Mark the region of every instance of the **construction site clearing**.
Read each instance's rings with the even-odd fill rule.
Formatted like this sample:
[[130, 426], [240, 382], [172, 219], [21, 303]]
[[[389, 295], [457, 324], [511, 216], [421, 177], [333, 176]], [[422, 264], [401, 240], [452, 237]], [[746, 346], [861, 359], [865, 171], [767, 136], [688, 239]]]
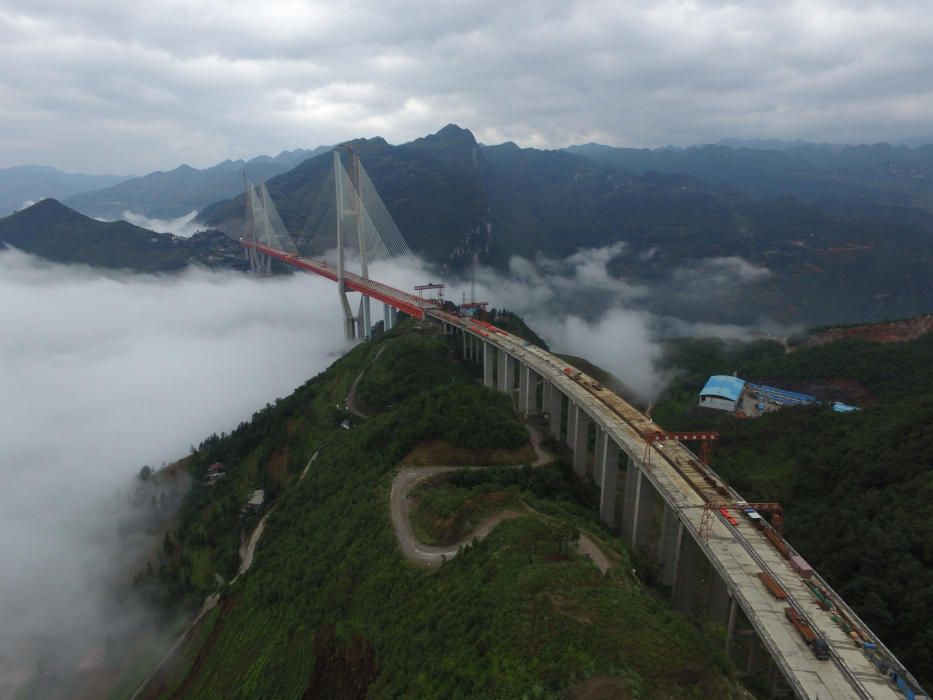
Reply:
[[751, 383], [737, 377], [728, 375], [712, 375], [699, 393], [699, 407], [727, 411], [740, 418], [753, 418], [789, 407], [802, 406], [827, 406], [837, 413], [850, 413], [860, 410], [858, 407], [838, 401], [822, 401], [815, 396], [763, 384]]

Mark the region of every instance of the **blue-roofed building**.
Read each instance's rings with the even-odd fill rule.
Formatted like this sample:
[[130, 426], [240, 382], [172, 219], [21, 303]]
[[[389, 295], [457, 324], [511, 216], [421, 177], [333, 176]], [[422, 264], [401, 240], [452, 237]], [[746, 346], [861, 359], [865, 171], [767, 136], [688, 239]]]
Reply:
[[819, 400], [814, 396], [791, 391], [770, 386], [749, 383], [748, 388], [761, 400], [765, 400], [779, 407], [792, 406], [799, 406], [815, 404], [820, 404]]
[[745, 381], [732, 376], [724, 375], [712, 375], [700, 392], [699, 406], [734, 412], [745, 388]]

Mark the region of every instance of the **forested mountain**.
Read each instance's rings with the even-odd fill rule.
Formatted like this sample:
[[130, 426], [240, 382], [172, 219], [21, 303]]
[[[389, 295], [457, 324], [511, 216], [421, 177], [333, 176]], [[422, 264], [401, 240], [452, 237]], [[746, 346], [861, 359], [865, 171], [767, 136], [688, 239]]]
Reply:
[[266, 179], [285, 172], [304, 160], [330, 150], [324, 146], [311, 150], [299, 149], [283, 152], [274, 157], [261, 156], [248, 160], [228, 160], [201, 171], [184, 164], [168, 172], [159, 171], [123, 182], [114, 186], [68, 198], [65, 203], [76, 210], [95, 218], [118, 219], [126, 211], [152, 218], [169, 219], [180, 217], [218, 200], [233, 196], [244, 189], [243, 172], [255, 180]]
[[[616, 697], [671, 698], [742, 698], [721, 640], [710, 646], [702, 632], [631, 575], [632, 563], [615, 538], [599, 524], [594, 493], [577, 479], [565, 457], [552, 466], [493, 468], [459, 482], [433, 484], [452, 509], [476, 502], [508, 504], [519, 512], [434, 570], [405, 561], [394, 533], [389, 499], [399, 463], [422, 444], [440, 442], [475, 459], [511, 454], [529, 441], [508, 397], [486, 389], [460, 360], [459, 344], [414, 323], [403, 323], [386, 336], [359, 346], [295, 392], [260, 411], [229, 435], [211, 436], [173, 470], [183, 469], [192, 477], [192, 488], [160, 547], [136, 579], [135, 590], [171, 614], [181, 602], [192, 603], [219, 589], [218, 601], [139, 696], [149, 698], [330, 698], [399, 697], [422, 698]], [[266, 514], [252, 569], [236, 578], [241, 535], [252, 532]], [[605, 573], [570, 545], [583, 530], [614, 563]], [[362, 421], [339, 408], [359, 375], [359, 395], [370, 417]], [[242, 506], [256, 488], [264, 488], [266, 501], [258, 514]], [[204, 478], [217, 463], [225, 469], [224, 478]], [[349, 431], [338, 427], [345, 417], [353, 422]]]
[[[581, 249], [626, 243], [610, 266], [615, 274], [651, 290], [645, 302], [654, 312], [697, 320], [748, 323], [765, 316], [788, 322], [819, 323], [880, 319], [921, 313], [933, 307], [933, 216], [922, 208], [890, 205], [885, 188], [846, 206], [822, 206], [782, 192], [781, 197], [747, 195], [734, 188], [697, 179], [699, 174], [715, 180], [738, 151], [724, 147], [709, 147], [727, 164], [687, 174], [631, 173], [613, 163], [571, 152], [522, 149], [510, 143], [487, 147], [478, 145], [470, 132], [450, 124], [436, 134], [394, 147], [381, 139], [357, 141], [363, 162], [404, 236], [415, 251], [448, 269], [461, 269], [477, 252], [482, 262], [504, 269], [512, 256], [563, 258]], [[285, 223], [304, 250], [312, 250], [323, 219], [320, 209], [325, 200], [330, 158], [316, 158], [267, 182]], [[242, 197], [210, 206], [201, 214], [202, 221], [239, 235], [243, 217]], [[753, 181], [753, 172], [772, 172], [752, 159], [735, 167], [735, 177]], [[704, 154], [707, 149], [670, 154], [674, 168]], [[797, 158], [778, 151], [754, 151], [759, 160]], [[865, 147], [846, 156], [854, 164], [862, 154], [869, 164], [876, 147]], [[645, 152], [646, 163], [666, 155]], [[906, 151], [921, 159], [926, 151]]]
[[[933, 332], [908, 342], [887, 344], [852, 338], [786, 352], [777, 342], [729, 343], [717, 340], [682, 340], [668, 345], [667, 362], [681, 373], [654, 410], [654, 418], [667, 429], [718, 430], [722, 436], [713, 453], [712, 466], [748, 500], [783, 503], [787, 539], [805, 556], [927, 687], [933, 684], [933, 591], [928, 584], [933, 568]], [[818, 395], [822, 399], [855, 402], [863, 410], [850, 414], [835, 413], [826, 406], [789, 408], [754, 419], [738, 420], [723, 412], [697, 408], [698, 392], [710, 375], [734, 372], [746, 379]]]
[[101, 175], [90, 175], [75, 173], [67, 173], [45, 166], [26, 165], [0, 169], [0, 217], [5, 216], [41, 199], [50, 198], [62, 199], [81, 193], [110, 187], [127, 179], [131, 176]]
[[729, 185], [744, 193], [758, 197], [778, 197], [790, 195], [805, 201], [840, 208], [856, 204], [861, 209], [867, 202], [875, 206], [916, 207], [933, 214], [933, 144], [912, 148], [881, 143], [872, 145], [838, 146], [799, 142], [786, 144], [782, 149], [735, 147], [727, 145], [706, 145], [687, 148], [637, 149], [590, 144], [568, 147], [566, 151], [611, 164], [628, 173], [640, 175], [652, 172], [690, 175], [711, 183]]
[[10, 246], [55, 262], [78, 263], [109, 268], [126, 269], [141, 272], [165, 272], [179, 270], [192, 263], [215, 267], [244, 268], [240, 246], [219, 231], [206, 231], [187, 238], [153, 232], [123, 221], [103, 222], [85, 216], [52, 199], [45, 199], [23, 210], [0, 220], [0, 247]]

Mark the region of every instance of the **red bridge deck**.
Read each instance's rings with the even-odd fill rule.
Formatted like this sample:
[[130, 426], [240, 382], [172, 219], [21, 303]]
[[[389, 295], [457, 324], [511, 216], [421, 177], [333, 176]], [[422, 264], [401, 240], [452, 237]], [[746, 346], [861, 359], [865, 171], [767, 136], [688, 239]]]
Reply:
[[[423, 319], [426, 310], [440, 307], [438, 300], [419, 297], [373, 280], [366, 280], [356, 274], [344, 271], [345, 288], [350, 291], [356, 291], [393, 307], [415, 318]], [[318, 275], [337, 282], [337, 269], [326, 262], [289, 254], [261, 244], [253, 243], [240, 239], [239, 243], [245, 247], [251, 247], [260, 252], [292, 266]]]

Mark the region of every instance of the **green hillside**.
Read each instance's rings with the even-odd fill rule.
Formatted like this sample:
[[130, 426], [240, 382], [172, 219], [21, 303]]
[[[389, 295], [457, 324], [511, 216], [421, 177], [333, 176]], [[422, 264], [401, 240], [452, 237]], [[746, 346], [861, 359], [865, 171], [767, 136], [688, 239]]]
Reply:
[[[711, 649], [699, 630], [630, 576], [626, 556], [599, 525], [587, 490], [577, 485], [568, 464], [537, 468], [513, 480], [521, 495], [550, 516], [530, 514], [501, 523], [490, 536], [436, 569], [424, 569], [402, 559], [389, 517], [389, 489], [400, 458], [425, 439], [441, 439], [460, 449], [514, 448], [528, 440], [507, 398], [478, 385], [447, 339], [407, 323], [374, 342], [361, 345], [287, 398], [267, 407], [228, 436], [211, 436], [186, 463], [196, 480], [176, 530], [137, 587], [170, 608], [180, 600], [196, 600], [217, 586], [215, 572], [229, 582], [235, 573], [241, 525], [240, 508], [253, 489], [264, 485], [272, 507], [252, 570], [223, 592], [222, 601], [192, 636], [173, 665], [155, 679], [143, 697], [239, 698], [364, 697], [525, 698], [586, 697], [587, 683], [614, 688], [618, 698], [738, 698], [729, 660]], [[589, 530], [621, 564], [606, 575], [567, 545], [578, 528]], [[387, 407], [341, 431], [342, 403], [355, 377], [366, 368], [359, 390], [369, 406]], [[207, 467], [220, 460], [229, 474], [210, 488], [202, 482]], [[259, 516], [247, 515], [242, 527], [250, 530]]]
[[690, 175], [711, 183], [726, 184], [748, 194], [759, 197], [778, 197], [789, 195], [811, 202], [820, 202], [842, 208], [870, 200], [877, 205], [916, 207], [933, 214], [933, 198], [930, 193], [933, 182], [933, 144], [912, 148], [884, 143], [843, 146], [833, 146], [799, 142], [779, 149], [744, 146], [705, 145], [679, 149], [672, 148], [650, 149], [617, 148], [598, 144], [571, 146], [566, 151], [615, 165], [632, 174], [659, 173], [676, 173]]
[[218, 231], [203, 232], [189, 238], [182, 238], [167, 234], [156, 233], [123, 221], [104, 222], [84, 216], [53, 199], [45, 199], [21, 211], [0, 220], [0, 247], [5, 244], [52, 261], [66, 263], [81, 263], [98, 267], [124, 269], [140, 272], [167, 272], [179, 270], [192, 263], [215, 267], [242, 269], [244, 265], [242, 253], [237, 243]]
[[[718, 429], [723, 437], [714, 450], [712, 466], [749, 500], [778, 501], [785, 505], [786, 537], [805, 556], [927, 687], [933, 683], [933, 592], [928, 583], [933, 572], [933, 332], [911, 342], [883, 344], [857, 340], [843, 340], [786, 354], [778, 343], [727, 344], [720, 341], [678, 341], [669, 347], [669, 363], [685, 370], [653, 412], [656, 420], [667, 429]], [[849, 400], [863, 407], [857, 414], [837, 414], [825, 407], [787, 409], [751, 420], [737, 420], [718, 411], [695, 408], [698, 392], [710, 374], [735, 371], [743, 378], [816, 394], [824, 400]]]

